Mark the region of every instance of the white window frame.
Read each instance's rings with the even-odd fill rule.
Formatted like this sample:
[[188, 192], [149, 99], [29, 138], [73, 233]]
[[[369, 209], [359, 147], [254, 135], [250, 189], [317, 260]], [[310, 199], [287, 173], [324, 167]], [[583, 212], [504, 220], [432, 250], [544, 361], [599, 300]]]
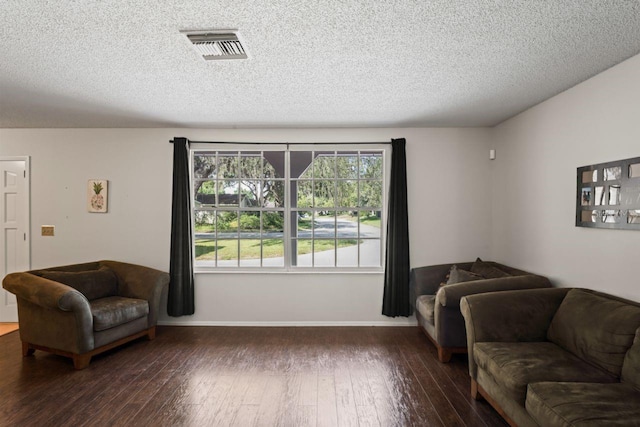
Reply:
[[[384, 272], [388, 202], [388, 193], [390, 178], [390, 169], [391, 145], [381, 143], [345, 143], [331, 144], [323, 143], [319, 144], [303, 143], [273, 144], [259, 143], [191, 143], [190, 148], [190, 184], [192, 211], [192, 224], [195, 224], [195, 214], [194, 173], [193, 169], [195, 152], [208, 151], [283, 151], [285, 155], [285, 181], [284, 234], [284, 267], [257, 267], [235, 266], [230, 267], [218, 266], [214, 267], [198, 264], [195, 259], [195, 227], [193, 227], [193, 263], [195, 273], [312, 273], [380, 273]], [[290, 222], [292, 212], [298, 208], [292, 208], [291, 197], [290, 153], [295, 151], [381, 151], [383, 164], [381, 221], [380, 240], [380, 266], [368, 267], [315, 266], [311, 267], [297, 266], [292, 265], [292, 232]]]

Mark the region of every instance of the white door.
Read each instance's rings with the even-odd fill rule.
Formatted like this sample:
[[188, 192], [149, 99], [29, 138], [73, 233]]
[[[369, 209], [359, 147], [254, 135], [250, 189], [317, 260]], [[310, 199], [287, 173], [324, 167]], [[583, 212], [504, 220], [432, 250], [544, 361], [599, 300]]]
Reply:
[[[26, 270], [30, 269], [29, 224], [29, 159], [20, 157], [10, 158], [0, 157], [0, 279], [13, 272]], [[16, 296], [0, 288], [0, 322], [18, 322]]]

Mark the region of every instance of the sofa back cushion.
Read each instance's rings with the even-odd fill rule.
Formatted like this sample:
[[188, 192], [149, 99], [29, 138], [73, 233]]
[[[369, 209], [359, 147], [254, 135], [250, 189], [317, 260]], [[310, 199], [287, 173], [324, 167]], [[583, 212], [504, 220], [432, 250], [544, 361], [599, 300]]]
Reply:
[[101, 298], [112, 296], [116, 296], [118, 291], [118, 281], [116, 276], [113, 271], [106, 267], [101, 267], [100, 269], [87, 271], [75, 272], [49, 271], [41, 271], [41, 276], [47, 279], [59, 282], [74, 288], [83, 294], [89, 301]]
[[582, 359], [607, 371], [619, 377], [627, 350], [631, 347], [637, 330], [640, 325], [640, 307], [617, 300], [594, 294], [577, 289], [572, 289], [567, 294], [557, 311], [550, 325], [547, 335], [548, 340], [558, 345]]
[[640, 327], [636, 331], [634, 342], [633, 344], [626, 354], [622, 368], [622, 374], [621, 379], [622, 381], [630, 384], [637, 389], [640, 390]]

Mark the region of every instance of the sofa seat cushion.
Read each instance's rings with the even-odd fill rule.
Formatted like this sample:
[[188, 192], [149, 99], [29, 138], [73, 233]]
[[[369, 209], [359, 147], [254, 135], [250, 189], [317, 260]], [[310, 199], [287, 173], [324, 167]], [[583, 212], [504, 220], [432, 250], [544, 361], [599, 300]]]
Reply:
[[146, 300], [121, 297], [116, 296], [103, 298], [91, 301], [90, 305], [93, 318], [93, 328], [95, 332], [106, 330], [137, 319], [149, 315], [149, 306]]
[[543, 382], [530, 384], [527, 391], [526, 408], [531, 417], [541, 426], [579, 426], [583, 427], [610, 426], [640, 426], [640, 392], [627, 384], [619, 383], [612, 384], [561, 382]]
[[425, 320], [431, 324], [434, 324], [434, 315], [435, 299], [435, 295], [422, 295], [417, 298], [416, 305], [416, 309]]
[[525, 405], [525, 398], [528, 384], [547, 381], [557, 381], [594, 382], [609, 383], [619, 381], [616, 377], [587, 363], [556, 345], [549, 342], [482, 342], [474, 344], [474, 358], [479, 368], [484, 370], [491, 379], [504, 390], [507, 395], [521, 405]]

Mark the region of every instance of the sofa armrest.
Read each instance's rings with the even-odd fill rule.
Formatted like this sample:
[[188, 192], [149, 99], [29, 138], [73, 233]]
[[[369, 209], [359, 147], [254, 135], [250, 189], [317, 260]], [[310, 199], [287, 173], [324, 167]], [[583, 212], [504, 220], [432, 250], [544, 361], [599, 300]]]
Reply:
[[552, 287], [551, 283], [546, 277], [535, 275], [526, 275], [522, 276], [511, 276], [492, 279], [487, 279], [453, 284], [441, 287], [436, 296], [436, 303], [448, 307], [456, 307], [460, 305], [460, 299], [468, 295], [471, 295], [490, 292], [501, 291], [525, 289], [546, 288]]
[[472, 378], [476, 379], [477, 370], [473, 353], [474, 342], [498, 342], [545, 341], [548, 328], [554, 315], [570, 288], [546, 288], [544, 289], [528, 289], [494, 292], [465, 296], [460, 303], [461, 311], [465, 320], [469, 366], [469, 372]]
[[100, 261], [100, 265], [104, 265], [114, 271], [118, 277], [119, 281], [119, 294], [126, 297], [142, 299], [149, 301], [149, 327], [154, 326], [157, 322], [159, 308], [162, 295], [168, 287], [169, 279], [169, 274], [165, 272], [144, 266], [114, 261]]
[[38, 306], [48, 309], [57, 309], [65, 311], [84, 312], [90, 313], [90, 306], [88, 301], [80, 292], [69, 286], [28, 273], [12, 273], [6, 276], [3, 281], [3, 287], [8, 291], [16, 295], [16, 297], [27, 301]]
[[[422, 295], [434, 295], [437, 293], [441, 283], [446, 281], [446, 277], [454, 263], [446, 264], [418, 267], [412, 269], [410, 277], [410, 296], [412, 306], [415, 306], [416, 299]], [[471, 268], [471, 263], [456, 263], [460, 268], [467, 269]]]

